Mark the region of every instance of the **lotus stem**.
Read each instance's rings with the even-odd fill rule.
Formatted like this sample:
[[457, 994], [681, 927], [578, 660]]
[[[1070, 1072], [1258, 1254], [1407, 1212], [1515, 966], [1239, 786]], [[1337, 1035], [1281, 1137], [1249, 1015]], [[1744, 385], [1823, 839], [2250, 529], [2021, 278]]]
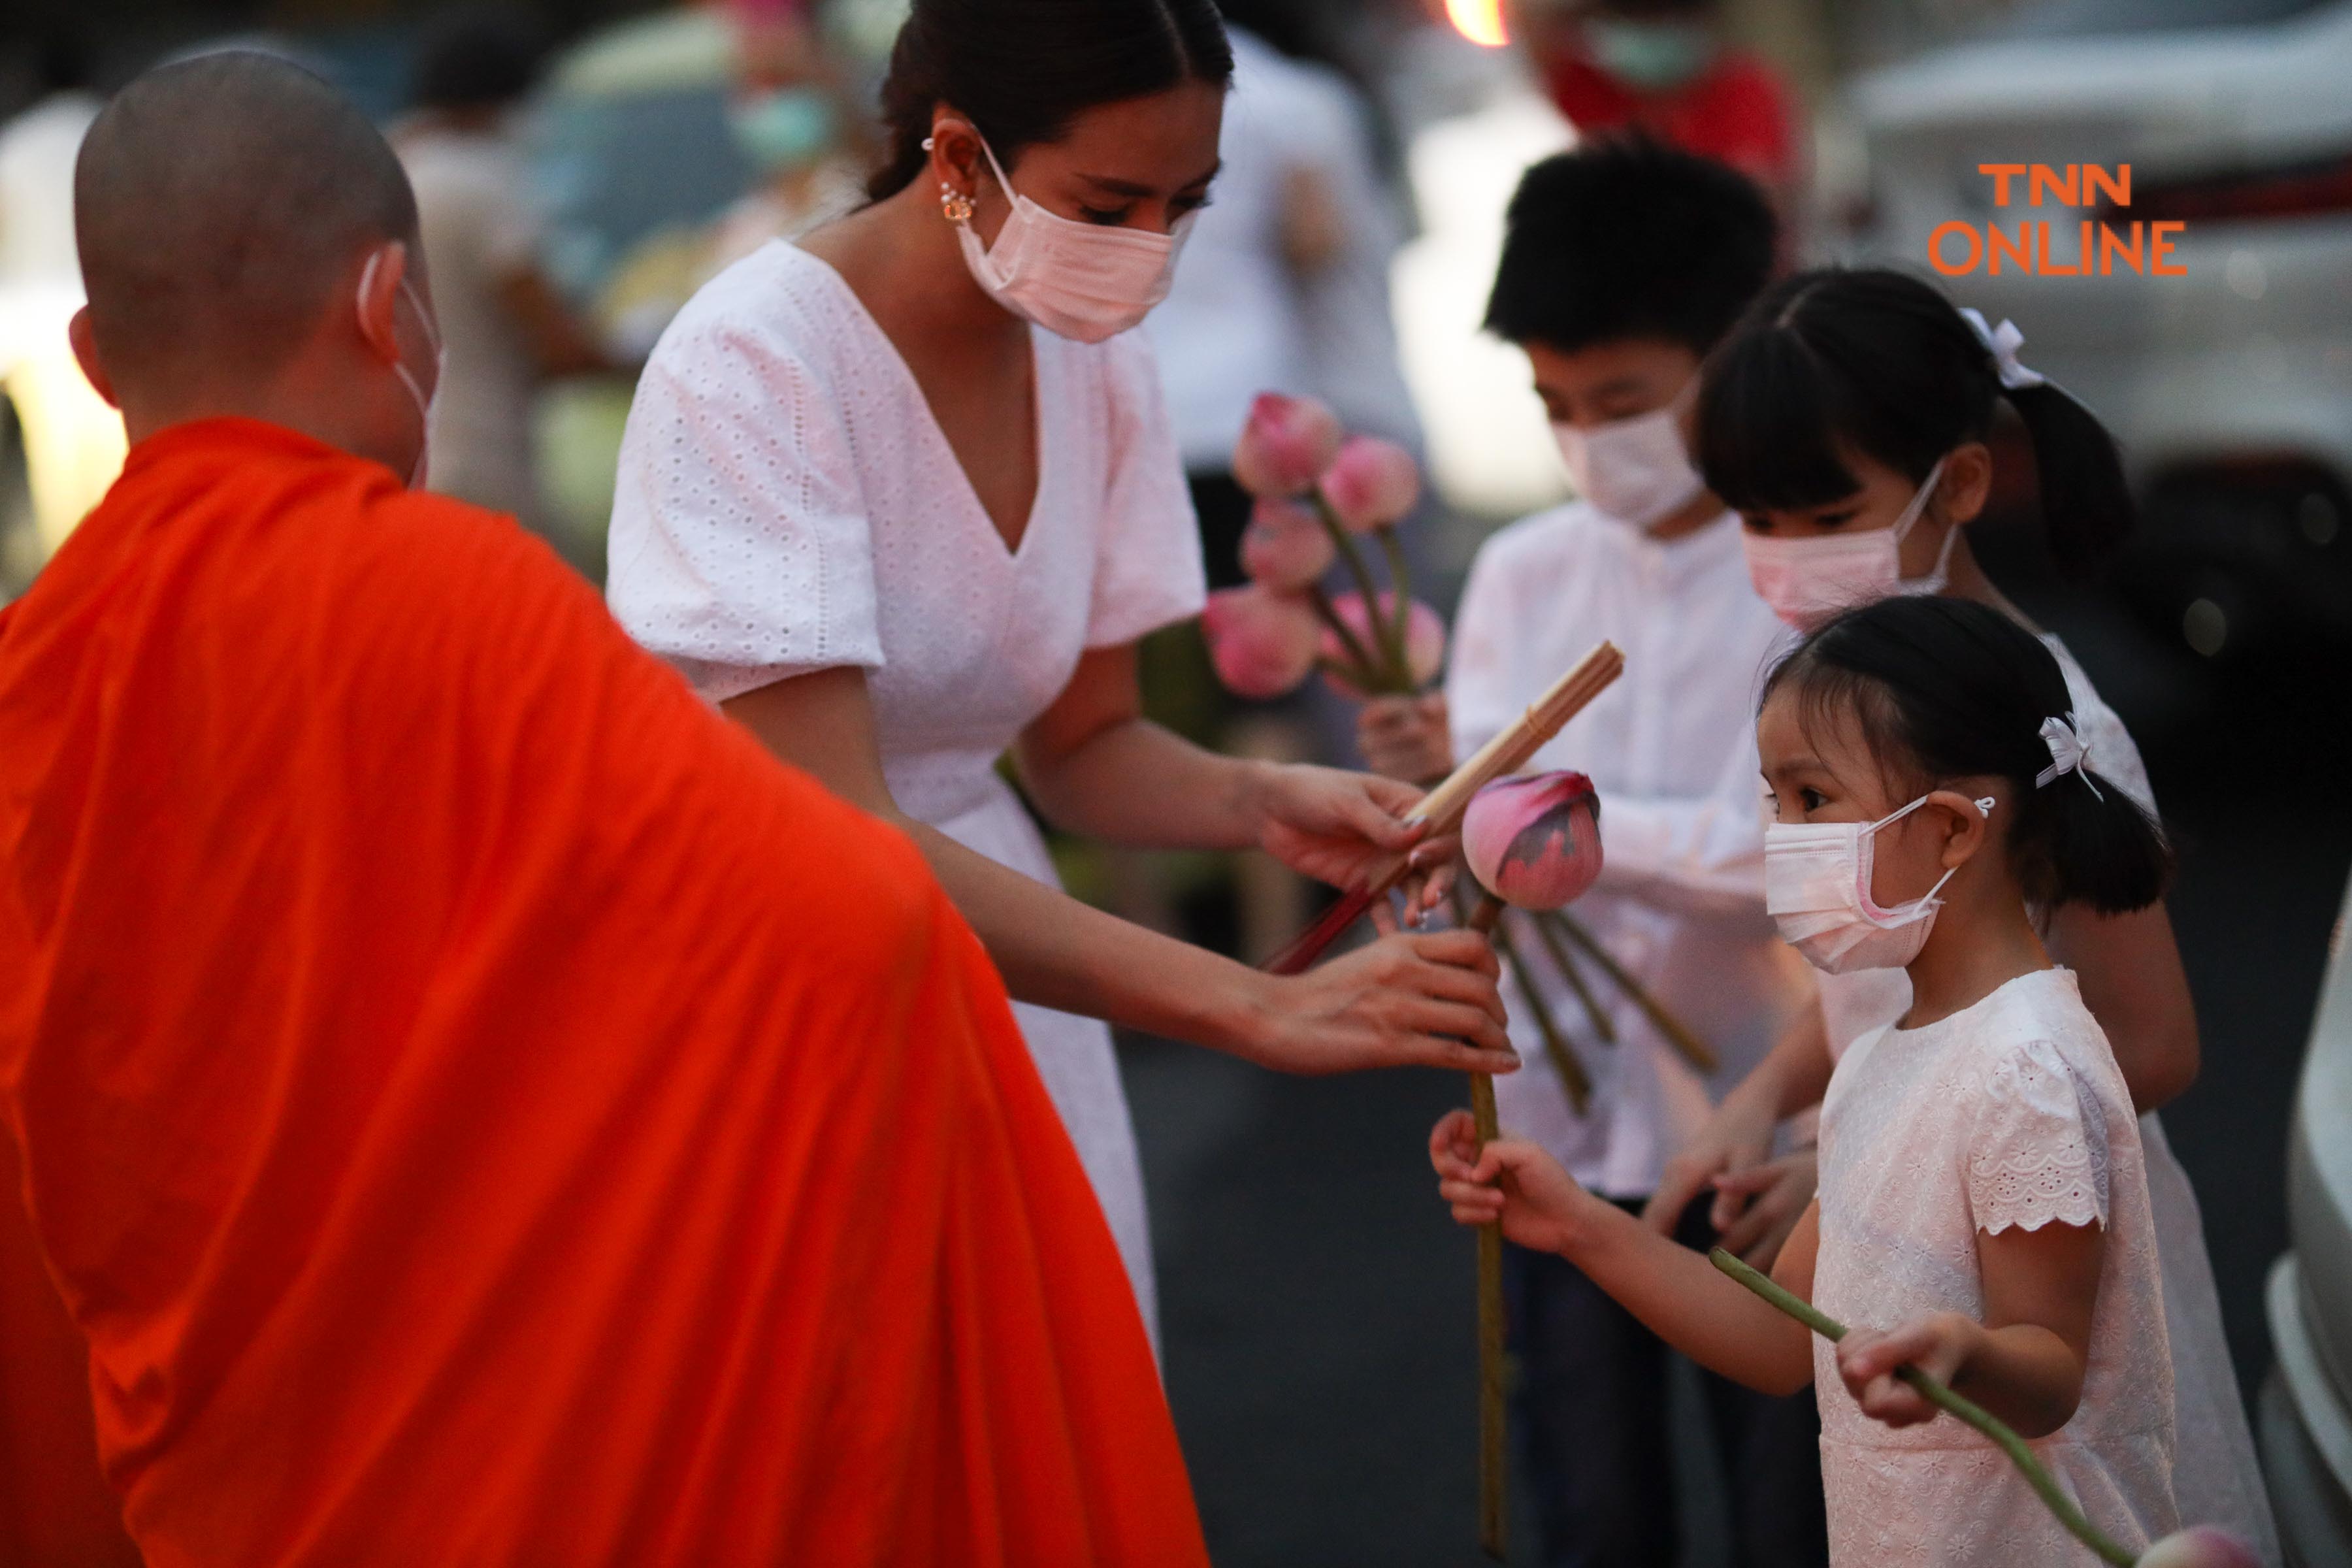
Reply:
[[[1933, 1404], [1979, 1432], [2007, 1454], [2057, 1520], [2100, 1559], [2119, 1568], [2131, 1568], [2137, 1557], [2089, 1521], [2013, 1429], [1937, 1379], [1906, 1364], [1895, 1374]], [[1783, 1312], [1835, 1344], [1843, 1340], [1847, 1328], [1721, 1247], [1709, 1253], [1714, 1267]]]
[[1591, 1081], [1552, 1018], [1533, 977], [1505, 927], [1498, 925], [1491, 938], [1512, 973], [1544, 1039], [1547, 1055], [1562, 1084], [1575, 1113], [1580, 1117], [1588, 1111], [1591, 1090]]
[[1540, 940], [1553, 963], [1582, 1004], [1599, 1040], [1605, 1045], [1616, 1045], [1618, 1037], [1613, 1024], [1583, 977], [1562, 942], [1553, 921], [1566, 919], [1555, 910], [1537, 914], [1532, 921]]
[[[1333, 633], [1357, 668], [1353, 679], [1357, 684], [1369, 688], [1378, 677], [1380, 665], [1365, 648], [1354, 631], [1338, 614], [1328, 595], [1318, 584], [1307, 588], [1307, 598], [1316, 614]], [[1329, 661], [1321, 661], [1328, 668]]]
[[1382, 689], [1405, 690], [1410, 689], [1410, 677], [1401, 639], [1391, 638], [1379, 610], [1378, 593], [1364, 557], [1318, 486], [1310, 492], [1313, 510], [1344, 561], [1364, 605], [1367, 623], [1380, 647], [1380, 661], [1368, 665], [1368, 670], [1381, 674]]
[[1559, 916], [1560, 926], [1576, 944], [1599, 963], [1613, 983], [1631, 997], [1677, 1051], [1703, 1074], [1711, 1075], [1719, 1069], [1719, 1060], [1708, 1046], [1661, 1004], [1573, 918], [1561, 911]]
[[1389, 630], [1399, 656], [1399, 667], [1409, 695], [1415, 685], [1410, 665], [1409, 619], [1411, 611], [1411, 574], [1395, 525], [1381, 525], [1376, 531], [1389, 568], [1395, 612]]
[[[1477, 1336], [1479, 1366], [1478, 1535], [1482, 1550], [1496, 1563], [1507, 1562], [1507, 1418], [1505, 1379], [1506, 1338], [1502, 1286], [1502, 1236], [1499, 1223], [1489, 1223], [1477, 1228]], [[1481, 1148], [1501, 1136], [1491, 1074], [1469, 1074], [1473, 1115]], [[1504, 910], [1502, 900], [1486, 894], [1466, 922], [1472, 930], [1492, 934]]]

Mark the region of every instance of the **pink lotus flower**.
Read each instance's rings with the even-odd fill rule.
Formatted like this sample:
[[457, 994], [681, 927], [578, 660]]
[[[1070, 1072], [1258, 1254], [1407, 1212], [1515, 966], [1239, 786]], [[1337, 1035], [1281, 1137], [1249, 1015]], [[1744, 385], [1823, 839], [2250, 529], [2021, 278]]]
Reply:
[[1599, 803], [1591, 780], [1581, 773], [1563, 771], [1499, 780], [1486, 786], [1473, 798], [1462, 824], [1465, 856], [1479, 883], [1502, 901], [1520, 909], [1541, 910], [1559, 909], [1584, 893], [1602, 869], [1602, 852], [1597, 824]]
[[2138, 1559], [2137, 1568], [2259, 1568], [2260, 1561], [2255, 1552], [2230, 1532], [2210, 1525], [2196, 1525], [2158, 1542]]
[[[1425, 688], [1444, 668], [1447, 633], [1442, 617], [1431, 607], [1416, 599], [1408, 604], [1405, 643], [1407, 671], [1413, 691]], [[1362, 596], [1353, 593], [1336, 595], [1330, 605], [1338, 619], [1353, 633], [1359, 645], [1376, 660], [1381, 658], [1382, 635], [1370, 624]], [[1327, 626], [1322, 635], [1322, 656], [1337, 665], [1352, 666], [1354, 662], [1342, 640]], [[1355, 680], [1334, 674], [1331, 683], [1344, 694], [1360, 698], [1367, 694]], [[1382, 625], [1392, 625], [1395, 614], [1394, 594], [1384, 591], [1379, 597]], [[1377, 680], [1380, 670], [1363, 672]]]
[[1202, 615], [1202, 628], [1220, 682], [1237, 695], [1260, 700], [1280, 696], [1297, 687], [1313, 669], [1322, 628], [1311, 609], [1300, 599], [1279, 595], [1255, 584], [1211, 594]]
[[1417, 464], [1407, 451], [1391, 442], [1359, 435], [1345, 441], [1318, 480], [1323, 496], [1343, 526], [1359, 534], [1394, 524], [1411, 512], [1420, 495], [1421, 477]]
[[1254, 496], [1294, 497], [1308, 491], [1339, 449], [1342, 431], [1337, 416], [1318, 401], [1268, 393], [1257, 396], [1233, 455], [1233, 472], [1237, 482]]
[[1240, 562], [1244, 572], [1255, 581], [1278, 593], [1301, 593], [1317, 584], [1331, 567], [1338, 553], [1333, 541], [1309, 508], [1297, 501], [1267, 498], [1257, 500], [1240, 542]]

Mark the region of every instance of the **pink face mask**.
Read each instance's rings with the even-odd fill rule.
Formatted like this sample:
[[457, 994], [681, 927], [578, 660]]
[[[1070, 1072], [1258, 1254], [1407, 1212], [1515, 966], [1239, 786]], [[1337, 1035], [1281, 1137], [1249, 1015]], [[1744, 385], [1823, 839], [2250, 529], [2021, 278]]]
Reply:
[[1957, 525], [1948, 531], [1935, 566], [1923, 577], [1903, 578], [1900, 572], [1900, 547], [1935, 492], [1946, 464], [1939, 458], [1895, 522], [1888, 529], [1787, 539], [1744, 531], [1743, 544], [1753, 585], [1781, 620], [1801, 630], [1811, 630], [1841, 610], [1897, 595], [1931, 595], [1942, 592], [1948, 582], [1949, 557], [1960, 532]]

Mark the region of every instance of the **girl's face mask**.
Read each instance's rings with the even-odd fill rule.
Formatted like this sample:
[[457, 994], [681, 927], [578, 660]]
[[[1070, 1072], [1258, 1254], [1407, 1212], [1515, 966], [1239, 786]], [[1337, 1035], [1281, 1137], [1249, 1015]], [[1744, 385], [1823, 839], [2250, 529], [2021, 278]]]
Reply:
[[[1873, 843], [1876, 834], [1927, 804], [1924, 795], [1876, 822], [1769, 824], [1765, 832], [1766, 906], [1783, 937], [1816, 967], [1832, 975], [1867, 969], [1905, 967], [1916, 958], [1927, 942], [1941, 902], [1937, 896], [1958, 868], [1948, 869], [1924, 897], [1890, 909], [1878, 906], [1873, 896]], [[1996, 800], [1983, 796], [1974, 804], [1988, 817]]]
[[1013, 208], [992, 244], [983, 246], [968, 216], [956, 219], [963, 258], [974, 279], [999, 305], [1058, 335], [1091, 344], [1138, 326], [1169, 291], [1175, 264], [1197, 215], [1186, 214], [1168, 234], [1078, 222], [1054, 215], [1015, 189], [984, 141], [982, 147], [996, 180]]
[[1932, 498], [1944, 472], [1946, 459], [1938, 460], [1890, 529], [1824, 533], [1806, 538], [1779, 538], [1748, 531], [1742, 537], [1752, 584], [1780, 618], [1801, 630], [1809, 630], [1843, 609], [1900, 595], [1931, 595], [1941, 593], [1948, 581], [1948, 561], [1960, 531], [1958, 523], [1949, 528], [1934, 567], [1924, 577], [1906, 578], [1901, 575], [1900, 547]]

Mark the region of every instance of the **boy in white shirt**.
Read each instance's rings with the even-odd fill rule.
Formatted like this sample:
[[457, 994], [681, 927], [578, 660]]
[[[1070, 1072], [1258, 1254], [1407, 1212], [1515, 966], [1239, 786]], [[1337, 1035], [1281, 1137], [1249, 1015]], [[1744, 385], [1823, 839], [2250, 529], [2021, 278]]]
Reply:
[[[1375, 768], [1412, 779], [1439, 776], [1510, 722], [1595, 641], [1608, 637], [1626, 652], [1625, 676], [1539, 752], [1531, 767], [1580, 769], [1600, 791], [1604, 871], [1571, 913], [1625, 970], [1715, 1051], [1718, 1070], [1704, 1076], [1589, 958], [1580, 967], [1615, 1041], [1608, 1044], [1534, 933], [1514, 916], [1513, 944], [1591, 1089], [1585, 1110], [1575, 1110], [1524, 999], [1513, 991], [1512, 1037], [1528, 1065], [1496, 1085], [1506, 1131], [1543, 1143], [1587, 1188], [1638, 1211], [1677, 1148], [1812, 997], [1802, 962], [1779, 940], [1764, 910], [1754, 699], [1763, 664], [1782, 629], [1749, 584], [1736, 517], [1707, 491], [1685, 454], [1679, 425], [1702, 359], [1769, 279], [1776, 226], [1763, 194], [1728, 168], [1638, 140], [1595, 142], [1535, 165], [1516, 193], [1486, 325], [1525, 351], [1580, 498], [1503, 528], [1481, 548], [1461, 602], [1444, 697], [1384, 700], [1365, 708], [1360, 738]], [[1664, 1418], [1667, 1348], [1562, 1258], [1507, 1249], [1513, 1347], [1521, 1365], [1514, 1421], [1540, 1520], [1544, 1563], [1667, 1568], [1677, 1561], [1676, 1516]], [[1736, 1563], [1756, 1568], [1827, 1562], [1811, 1396], [1775, 1401], [1708, 1376], [1704, 1380], [1733, 1505]], [[1759, 1214], [1723, 1238], [1738, 1249], [1756, 1245]], [[1714, 1240], [1696, 1205], [1684, 1239]]]

